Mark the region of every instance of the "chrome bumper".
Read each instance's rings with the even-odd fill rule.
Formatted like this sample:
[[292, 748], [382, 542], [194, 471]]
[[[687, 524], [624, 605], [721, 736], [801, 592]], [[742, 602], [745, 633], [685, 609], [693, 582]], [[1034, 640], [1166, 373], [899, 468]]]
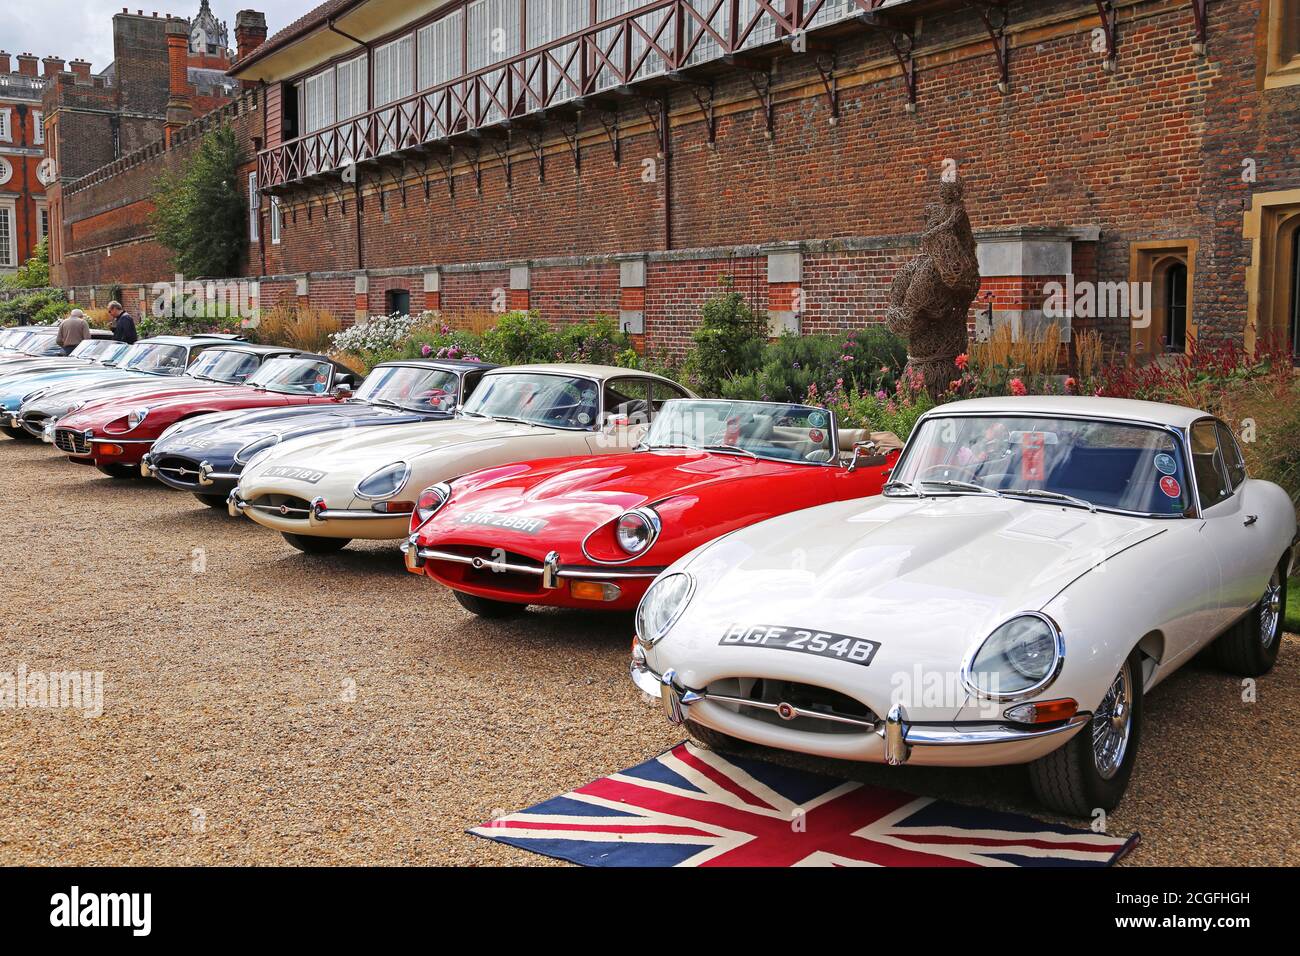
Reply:
[[743, 706], [778, 711], [787, 718], [808, 717], [859, 726], [865, 732], [873, 732], [884, 741], [884, 763], [897, 767], [908, 762], [914, 748], [955, 747], [1008, 744], [1072, 733], [1091, 720], [1091, 712], [1081, 712], [1063, 723], [1044, 728], [1022, 727], [1001, 724], [943, 725], [919, 726], [909, 721], [903, 704], [895, 704], [883, 721], [858, 720], [805, 710], [786, 704], [774, 704], [692, 690], [681, 684], [675, 671], [669, 668], [661, 675], [654, 672], [645, 662], [639, 646], [631, 662], [631, 678], [638, 688], [651, 697], [658, 698], [669, 722], [679, 726], [686, 720], [691, 706], [704, 701], [739, 704]]
[[[305, 514], [309, 524], [313, 525], [336, 520], [351, 521], [409, 519], [411, 512], [377, 512], [372, 510], [334, 509], [327, 508], [323, 499], [318, 497], [311, 502], [310, 508]], [[246, 511], [258, 510], [258, 506], [252, 504], [241, 496], [237, 487], [231, 491], [227, 499], [227, 511], [233, 517], [238, 517]], [[228, 478], [237, 479], [241, 476], [208, 472], [208, 483], [211, 484], [213, 479]], [[287, 517], [276, 509], [264, 508], [267, 515]], [[303, 514], [303, 509], [297, 509], [294, 514]]]
[[[216, 472], [208, 461], [202, 461], [199, 466], [197, 479], [200, 486], [205, 487], [210, 487], [218, 481], [237, 481], [241, 475], [233, 473]], [[157, 476], [157, 468], [152, 461], [152, 452], [147, 452], [141, 459], [140, 468], [142, 476], [146, 478]]]
[[661, 568], [634, 569], [611, 567], [607, 569], [584, 566], [565, 566], [560, 564], [558, 552], [552, 551], [547, 554], [541, 567], [487, 559], [480, 556], [468, 556], [431, 548], [420, 548], [414, 537], [410, 537], [399, 546], [409, 570], [419, 572], [430, 559], [470, 566], [477, 570], [487, 569], [499, 572], [509, 572], [540, 576], [545, 589], [558, 589], [561, 579], [605, 581], [651, 579], [660, 574]]

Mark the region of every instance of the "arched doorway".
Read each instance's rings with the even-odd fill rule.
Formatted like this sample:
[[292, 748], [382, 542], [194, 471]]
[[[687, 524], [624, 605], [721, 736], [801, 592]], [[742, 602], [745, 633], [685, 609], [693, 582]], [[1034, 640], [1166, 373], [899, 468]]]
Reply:
[[1132, 360], [1140, 364], [1171, 354], [1184, 354], [1196, 339], [1196, 322], [1192, 311], [1193, 295], [1193, 276], [1197, 245], [1196, 240], [1134, 242], [1131, 247], [1130, 281], [1140, 284], [1149, 312], [1144, 323], [1136, 319], [1132, 324], [1130, 339]]
[[1188, 266], [1184, 256], [1171, 256], [1157, 262], [1153, 274], [1153, 354], [1183, 353], [1187, 351], [1188, 287]]

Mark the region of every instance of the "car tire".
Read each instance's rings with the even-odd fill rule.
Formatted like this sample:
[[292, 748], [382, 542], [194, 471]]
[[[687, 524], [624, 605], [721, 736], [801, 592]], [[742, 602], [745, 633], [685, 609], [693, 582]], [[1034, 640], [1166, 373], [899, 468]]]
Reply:
[[478, 616], [490, 619], [497, 619], [514, 617], [526, 612], [527, 605], [523, 604], [493, 600], [453, 590], [454, 597], [465, 609]]
[[1213, 645], [1214, 655], [1219, 666], [1232, 674], [1244, 677], [1256, 677], [1268, 673], [1276, 663], [1281, 646], [1287, 595], [1287, 580], [1283, 566], [1276, 567], [1262, 598], [1243, 619], [1217, 638]]
[[[1084, 818], [1093, 816], [1097, 809], [1109, 811], [1118, 806], [1126, 790], [1136, 761], [1141, 735], [1143, 694], [1141, 655], [1135, 650], [1126, 660], [1092, 719], [1062, 747], [1028, 765], [1030, 780], [1036, 796], [1044, 806], [1064, 815]], [[1114, 697], [1128, 699], [1122, 715], [1128, 721], [1122, 729], [1106, 712], [1114, 710]], [[1113, 749], [1099, 749], [1097, 742], [1100, 734], [1106, 734], [1105, 742]]]
[[743, 741], [719, 731], [701, 725], [691, 720], [686, 720], [683, 726], [691, 738], [696, 742], [716, 752], [736, 752], [744, 749], [747, 745]]
[[97, 470], [106, 475], [112, 478], [120, 480], [125, 480], [133, 478], [138, 475], [138, 469], [127, 465], [115, 464], [108, 464], [96, 466]]
[[22, 428], [14, 428], [7, 425], [0, 426], [0, 431], [12, 438], [18, 440], [35, 441], [35, 437]]
[[287, 542], [296, 549], [307, 554], [325, 554], [337, 552], [346, 546], [351, 539], [310, 536], [283, 532], [282, 535]]
[[224, 510], [227, 506], [227, 497], [220, 495], [205, 494], [194, 492], [194, 497], [208, 507], [214, 509], [219, 509]]

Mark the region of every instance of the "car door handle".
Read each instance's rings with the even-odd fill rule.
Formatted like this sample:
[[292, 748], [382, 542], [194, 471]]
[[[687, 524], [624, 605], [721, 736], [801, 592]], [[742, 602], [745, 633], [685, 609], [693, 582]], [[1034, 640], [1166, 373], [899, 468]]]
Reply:
[[1246, 516], [1243, 523], [1246, 526], [1250, 526], [1254, 524], [1258, 521], [1259, 516], [1252, 514]]

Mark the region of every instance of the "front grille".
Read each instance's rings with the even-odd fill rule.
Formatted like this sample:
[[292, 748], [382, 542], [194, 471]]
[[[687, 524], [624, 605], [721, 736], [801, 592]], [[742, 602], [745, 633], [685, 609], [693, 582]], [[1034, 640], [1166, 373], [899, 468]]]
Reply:
[[[482, 567], [432, 559], [431, 563], [438, 565], [438, 572], [448, 578], [483, 587], [520, 593], [538, 593], [542, 591], [541, 562], [534, 558], [511, 552], [481, 546], [453, 545], [446, 546], [438, 545], [436, 550], [482, 560]], [[498, 563], [537, 568], [537, 574], [523, 572], [494, 570], [493, 566]]]
[[310, 515], [311, 505], [307, 500], [295, 496], [279, 494], [266, 494], [253, 499], [248, 503], [248, 507], [272, 515], [290, 520], [299, 520], [306, 521]]
[[44, 413], [38, 412], [28, 412], [20, 415], [20, 423], [25, 430], [37, 437], [42, 437], [45, 426], [48, 421], [50, 416]]
[[[711, 682], [705, 690], [709, 698], [724, 697], [729, 700], [717, 702], [751, 718], [775, 725], [814, 733], [837, 734], [859, 734], [869, 731], [880, 720], [866, 705], [846, 695], [830, 689], [789, 681], [758, 678], [731, 678]], [[810, 713], [787, 719], [771, 707], [785, 703]]]
[[175, 456], [164, 456], [154, 463], [154, 467], [157, 472], [176, 484], [182, 484], [188, 487], [199, 488], [199, 464], [189, 459]]
[[90, 445], [83, 432], [65, 428], [55, 428], [54, 443], [61, 451], [77, 455], [88, 455], [90, 451]]

